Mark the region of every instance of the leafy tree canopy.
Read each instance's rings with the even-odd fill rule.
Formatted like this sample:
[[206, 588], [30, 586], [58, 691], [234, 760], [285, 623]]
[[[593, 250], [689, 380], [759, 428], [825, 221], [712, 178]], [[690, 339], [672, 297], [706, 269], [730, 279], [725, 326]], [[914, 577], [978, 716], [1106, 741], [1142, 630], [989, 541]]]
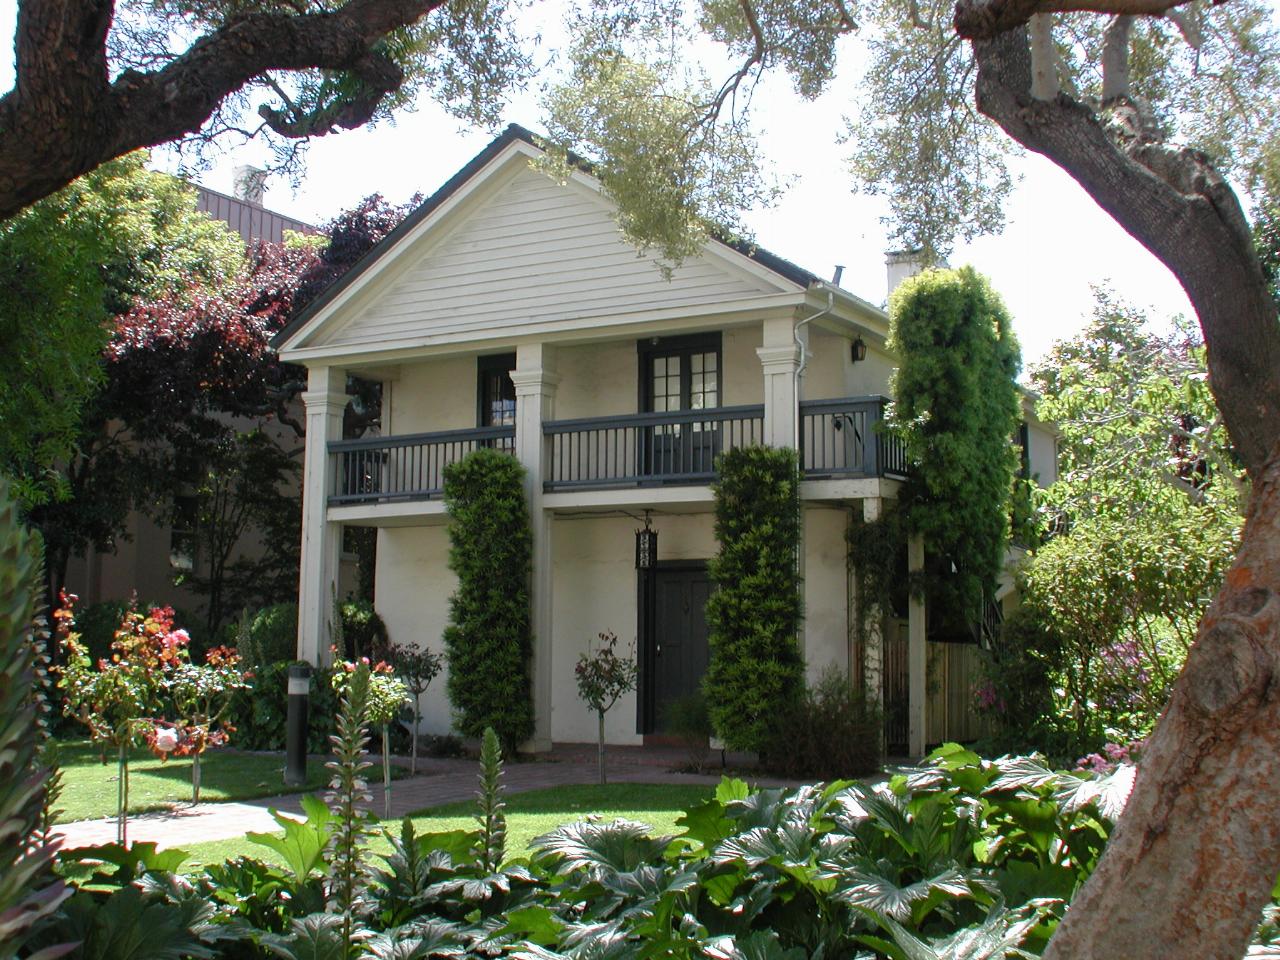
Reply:
[[144, 154], [133, 154], [105, 165], [14, 218], [0, 222], [0, 340], [7, 345], [0, 359], [0, 469], [17, 479], [16, 493], [29, 505], [66, 495], [67, 487], [53, 465], [69, 456], [76, 442], [81, 405], [94, 395], [104, 378], [99, 356], [109, 335], [108, 318], [127, 309], [138, 298], [166, 297], [184, 303], [200, 288], [218, 289], [236, 275], [244, 247], [238, 235], [196, 210], [194, 190], [171, 177], [146, 171]]

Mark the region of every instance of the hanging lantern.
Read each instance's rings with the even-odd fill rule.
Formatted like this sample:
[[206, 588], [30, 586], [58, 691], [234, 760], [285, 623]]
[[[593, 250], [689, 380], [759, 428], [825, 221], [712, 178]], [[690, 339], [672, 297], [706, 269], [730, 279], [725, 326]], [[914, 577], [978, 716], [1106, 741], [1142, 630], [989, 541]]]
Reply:
[[651, 528], [646, 519], [646, 527], [636, 530], [636, 542], [635, 565], [637, 569], [645, 570], [651, 569], [656, 565], [657, 555], [657, 542], [658, 536], [657, 532]]

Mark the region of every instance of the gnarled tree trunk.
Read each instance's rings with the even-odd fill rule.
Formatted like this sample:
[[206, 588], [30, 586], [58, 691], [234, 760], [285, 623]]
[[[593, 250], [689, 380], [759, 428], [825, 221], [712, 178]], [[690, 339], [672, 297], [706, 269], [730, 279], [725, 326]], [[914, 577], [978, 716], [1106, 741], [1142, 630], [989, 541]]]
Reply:
[[1133, 794], [1097, 870], [1076, 898], [1046, 953], [1046, 960], [1167, 960], [1174, 957], [1235, 960], [1243, 956], [1280, 867], [1280, 587], [1280, 328], [1238, 199], [1202, 155], [1170, 148], [1114, 124], [1106, 128], [1093, 110], [1063, 95], [1040, 101], [1031, 95], [1032, 71], [1025, 27], [985, 24], [959, 8], [956, 27], [973, 42], [979, 66], [978, 107], [1024, 146], [1048, 157], [1073, 176], [1096, 201], [1175, 273], [1196, 308], [1207, 346], [1212, 387], [1230, 434], [1249, 471], [1253, 487], [1239, 553], [1205, 618], [1168, 706], [1143, 753]]

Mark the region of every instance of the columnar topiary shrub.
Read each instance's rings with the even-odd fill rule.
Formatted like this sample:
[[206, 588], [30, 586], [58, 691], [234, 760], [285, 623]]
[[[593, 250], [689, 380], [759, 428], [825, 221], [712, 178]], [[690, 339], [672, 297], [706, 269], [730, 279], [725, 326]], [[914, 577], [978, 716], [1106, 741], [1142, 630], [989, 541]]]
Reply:
[[703, 686], [713, 727], [729, 746], [737, 749], [763, 751], [770, 745], [774, 725], [784, 706], [803, 694], [803, 663], [796, 638], [802, 614], [796, 558], [800, 529], [798, 461], [793, 450], [748, 446], [727, 452], [718, 459], [719, 480], [715, 487], [715, 531], [721, 549], [709, 568], [718, 588], [706, 605], [711, 658]]
[[1012, 485], [1019, 458], [1011, 440], [1022, 418], [1016, 380], [1021, 358], [1006, 307], [984, 278], [968, 267], [957, 270], [930, 270], [901, 284], [890, 299], [890, 347], [901, 359], [894, 381], [893, 428], [905, 443], [911, 474], [899, 497], [908, 531], [922, 536], [930, 562], [927, 583], [931, 623], [960, 629], [978, 616], [984, 595], [991, 596], [1002, 567], [1009, 534]]
[[532, 534], [524, 487], [524, 469], [514, 457], [496, 450], [482, 449], [445, 468], [444, 495], [450, 518], [450, 566], [459, 580], [450, 602], [450, 623], [443, 635], [449, 660], [448, 691], [457, 730], [464, 736], [479, 738], [487, 727], [492, 727], [508, 753], [533, 734], [533, 714], [529, 665], [532, 649], [529, 584], [531, 569]]

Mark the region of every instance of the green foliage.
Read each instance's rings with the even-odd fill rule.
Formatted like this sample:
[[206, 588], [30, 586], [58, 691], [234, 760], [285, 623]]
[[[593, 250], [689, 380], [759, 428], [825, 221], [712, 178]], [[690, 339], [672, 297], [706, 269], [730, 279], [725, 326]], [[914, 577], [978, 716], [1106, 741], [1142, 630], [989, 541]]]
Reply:
[[[228, 722], [237, 729], [237, 742], [243, 749], [284, 751], [286, 745], [287, 695], [288, 668], [294, 661], [288, 660], [253, 669], [249, 689], [240, 691], [235, 695], [227, 717]], [[315, 754], [327, 754], [339, 705], [339, 699], [332, 686], [329, 668], [320, 668], [313, 672], [309, 699], [307, 752]]]
[[342, 619], [342, 634], [350, 659], [368, 658], [372, 661], [390, 661], [394, 656], [386, 625], [369, 600], [359, 599], [342, 601], [339, 606]]
[[479, 826], [477, 842], [474, 851], [476, 862], [482, 873], [491, 874], [498, 871], [505, 857], [506, 831], [502, 783], [503, 766], [501, 744], [492, 728], [485, 729], [481, 745], [479, 783], [476, 820]]
[[1078, 757], [1111, 741], [1123, 744], [1146, 736], [1162, 710], [1211, 596], [1218, 590], [1239, 541], [1243, 479], [1209, 390], [1203, 347], [1185, 326], [1165, 336], [1148, 332], [1143, 315], [1101, 291], [1094, 320], [1080, 336], [1058, 345], [1033, 376], [1040, 393], [1039, 416], [1056, 422], [1061, 435], [1059, 478], [1040, 498], [1047, 529], [1057, 531], [1029, 555], [1019, 574], [1023, 608], [992, 656], [989, 673], [1004, 746], [1018, 748], [1034, 742], [1054, 752], [1073, 750]]
[[449, 659], [448, 694], [455, 713], [455, 727], [463, 736], [480, 737], [486, 727], [493, 727], [508, 754], [533, 734], [533, 712], [529, 662], [532, 652], [529, 582], [531, 571], [532, 532], [524, 490], [524, 469], [514, 457], [496, 450], [481, 449], [445, 468], [444, 496], [450, 517], [450, 566], [459, 582], [450, 602], [450, 623], [443, 635]]
[[265, 607], [246, 617], [237, 635], [237, 648], [247, 667], [260, 669], [277, 663], [294, 660], [297, 647], [298, 621], [298, 607], [294, 601]]
[[903, 440], [911, 472], [898, 498], [907, 530], [923, 537], [928, 567], [924, 588], [929, 604], [932, 631], [964, 633], [977, 620], [985, 598], [993, 596], [1009, 536], [1010, 504], [1018, 457], [1011, 441], [1021, 420], [1020, 399], [1015, 380], [1021, 362], [1009, 315], [988, 282], [971, 269], [927, 271], [899, 285], [890, 301], [890, 348], [901, 360], [893, 382], [894, 401], [889, 415], [892, 428]]
[[773, 744], [765, 754], [771, 772], [786, 778], [831, 780], [864, 776], [877, 772], [880, 768], [883, 722], [878, 708], [853, 687], [848, 678], [833, 667], [824, 672], [817, 683], [784, 709]]
[[49, 774], [41, 762], [41, 750], [45, 737], [40, 716], [41, 706], [36, 694], [38, 662], [33, 637], [33, 617], [40, 574], [39, 541], [22, 527], [7, 484], [0, 482], [0, 826], [0, 930], [0, 959], [11, 960], [33, 926], [58, 907], [67, 894], [63, 882], [54, 879], [51, 868], [55, 849], [47, 835]]
[[[196, 502], [192, 570], [177, 579], [205, 597], [205, 630], [210, 637], [216, 635], [236, 609], [296, 595], [301, 535], [301, 507], [296, 493], [300, 468], [293, 456], [261, 428], [242, 433], [233, 431], [203, 447], [201, 468], [187, 478]], [[263, 550], [252, 554], [243, 553], [243, 542], [253, 531], [261, 538]]]
[[8, 346], [0, 360], [0, 471], [18, 479], [17, 493], [28, 505], [67, 495], [64, 479], [52, 467], [69, 455], [77, 439], [82, 405], [92, 397], [102, 381], [101, 352], [107, 341], [107, 318], [128, 309], [134, 299], [172, 295], [183, 296], [200, 285], [217, 287], [233, 277], [244, 251], [240, 235], [196, 210], [195, 190], [170, 176], [145, 170], [146, 154], [137, 153], [109, 162], [17, 216], [0, 223], [0, 340]]
[[871, 626], [870, 617], [877, 613], [882, 616], [906, 610], [907, 604], [907, 568], [906, 555], [907, 535], [902, 511], [895, 505], [889, 505], [877, 520], [866, 521], [861, 511], [853, 511], [846, 532], [849, 568], [853, 578], [857, 598], [855, 630], [859, 641], [865, 648]]
[[706, 604], [711, 659], [702, 685], [714, 728], [731, 748], [765, 752], [771, 745], [781, 711], [803, 693], [803, 665], [796, 637], [802, 614], [796, 560], [800, 531], [798, 464], [794, 450], [742, 446], [726, 452], [718, 460], [719, 479], [715, 485], [715, 532], [720, 549], [709, 570], [718, 587]]

